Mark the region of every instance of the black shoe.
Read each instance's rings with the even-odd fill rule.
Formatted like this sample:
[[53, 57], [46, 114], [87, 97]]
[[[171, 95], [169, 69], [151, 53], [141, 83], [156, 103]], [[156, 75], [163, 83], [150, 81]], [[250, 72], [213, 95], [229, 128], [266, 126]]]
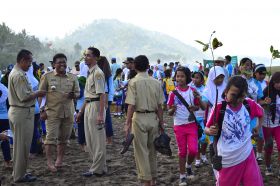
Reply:
[[24, 177], [17, 181], [17, 182], [21, 183], [26, 182], [33, 182], [37, 180], [37, 177], [33, 176], [30, 174], [26, 174]]
[[90, 177], [94, 175], [93, 172], [87, 171], [89, 172], [82, 173], [82, 176], [86, 177]]

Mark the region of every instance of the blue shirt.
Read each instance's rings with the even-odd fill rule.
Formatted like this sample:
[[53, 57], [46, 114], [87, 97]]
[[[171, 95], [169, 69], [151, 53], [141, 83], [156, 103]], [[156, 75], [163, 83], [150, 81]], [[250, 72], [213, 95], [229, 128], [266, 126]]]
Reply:
[[108, 92], [108, 101], [113, 101], [114, 94], [115, 88], [114, 90], [113, 76], [111, 76], [106, 80], [105, 84], [106, 82], [105, 88], [105, 92]]
[[111, 65], [112, 76], [114, 77], [117, 69], [122, 67], [118, 64], [116, 63], [114, 63], [112, 64]]
[[228, 72], [229, 77], [231, 77], [233, 74], [232, 75], [233, 71], [233, 67], [231, 63], [230, 62], [227, 66], [226, 64], [226, 68]]

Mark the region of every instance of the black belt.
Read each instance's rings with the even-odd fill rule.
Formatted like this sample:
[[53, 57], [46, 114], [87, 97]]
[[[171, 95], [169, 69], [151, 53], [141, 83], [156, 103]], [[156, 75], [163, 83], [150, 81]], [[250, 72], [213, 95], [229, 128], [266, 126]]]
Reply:
[[32, 105], [28, 107], [21, 106], [13, 105], [9, 105], [12, 107], [25, 108], [35, 107], [35, 105]]
[[151, 111], [145, 110], [147, 111], [135, 111], [138, 113], [155, 113], [155, 111]]
[[98, 101], [100, 101], [100, 97], [96, 98], [94, 98], [86, 99], [85, 102], [88, 103]]

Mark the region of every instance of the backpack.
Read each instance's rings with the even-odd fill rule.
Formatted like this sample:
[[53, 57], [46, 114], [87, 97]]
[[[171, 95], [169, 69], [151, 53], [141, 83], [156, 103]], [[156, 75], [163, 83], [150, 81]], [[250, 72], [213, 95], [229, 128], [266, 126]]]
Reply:
[[[222, 104], [221, 109], [219, 115], [219, 119], [218, 124], [219, 128], [218, 132], [217, 139], [218, 140], [221, 134], [222, 125], [224, 120], [225, 111], [226, 109], [227, 103], [226, 101], [222, 101]], [[251, 112], [250, 107], [248, 101], [245, 99], [244, 98], [243, 104], [247, 110], [250, 116]]]
[[172, 78], [164, 78], [163, 80], [165, 87], [164, 87], [166, 91], [167, 95], [168, 94], [172, 91], [175, 90], [175, 86], [173, 80], [172, 82]]

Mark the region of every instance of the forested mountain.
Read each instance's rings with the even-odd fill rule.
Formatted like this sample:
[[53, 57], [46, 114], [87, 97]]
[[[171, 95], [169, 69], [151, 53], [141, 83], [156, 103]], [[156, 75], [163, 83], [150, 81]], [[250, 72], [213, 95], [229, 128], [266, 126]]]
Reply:
[[55, 47], [64, 48], [67, 50], [71, 50], [75, 52], [74, 44], [76, 47], [81, 46], [83, 50], [89, 46], [95, 46], [101, 50], [102, 54], [110, 58], [113, 57], [117, 57], [120, 61], [128, 56], [133, 57], [140, 54], [146, 54], [152, 62], [159, 58], [165, 61], [176, 61], [193, 62], [196, 60], [202, 60], [203, 56], [204, 56], [202, 52], [175, 39], [169, 36], [156, 32], [148, 31], [136, 26], [115, 20], [98, 20], [86, 26], [82, 27], [60, 40], [57, 40], [53, 43]]

